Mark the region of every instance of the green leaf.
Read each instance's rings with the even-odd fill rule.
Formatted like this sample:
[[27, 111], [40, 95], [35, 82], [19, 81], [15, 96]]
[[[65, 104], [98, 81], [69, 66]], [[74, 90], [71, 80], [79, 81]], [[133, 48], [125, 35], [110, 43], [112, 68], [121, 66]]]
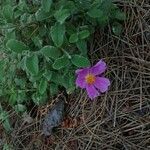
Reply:
[[11, 4], [12, 6], [13, 2], [12, 0], [4, 0], [2, 1], [4, 5], [9, 4]]
[[5, 130], [8, 132], [12, 131], [12, 128], [10, 124], [9, 117], [8, 113], [7, 112], [2, 110], [2, 112], [0, 112], [0, 119]]
[[95, 7], [91, 8], [87, 13], [91, 18], [98, 18], [103, 16], [103, 11], [102, 10]]
[[78, 49], [80, 50], [81, 54], [86, 55], [87, 55], [87, 42], [84, 40], [79, 40], [76, 44]]
[[33, 37], [32, 36], [32, 41], [35, 43], [33, 44], [39, 48], [43, 48], [42, 47], [43, 42], [41, 38], [37, 36]]
[[52, 72], [52, 74], [51, 81], [56, 84], [60, 85], [63, 80], [63, 77], [60, 73], [56, 72]]
[[22, 103], [26, 102], [27, 98], [28, 99], [25, 91], [21, 90], [18, 90], [17, 99], [17, 103]]
[[59, 9], [54, 15], [54, 16], [59, 23], [62, 24], [64, 23], [66, 19], [70, 16], [70, 11], [67, 9]]
[[8, 40], [13, 39], [17, 38], [16, 37], [15, 30], [13, 29], [11, 29], [6, 32], [6, 37]]
[[112, 30], [114, 34], [118, 36], [121, 35], [123, 28], [121, 24], [117, 22], [115, 22], [112, 27]]
[[49, 57], [55, 59], [59, 58], [61, 55], [62, 54], [60, 50], [57, 48], [53, 46], [48, 46], [50, 45], [46, 46], [45, 46], [40, 50], [43, 55], [47, 57]]
[[57, 70], [59, 70], [67, 66], [68, 66], [69, 62], [70, 62], [67, 56], [63, 55], [65, 56], [59, 57], [61, 58], [56, 59], [53, 65], [53, 68]]
[[68, 9], [72, 12], [78, 11], [77, 10], [74, 2], [72, 1], [67, 0], [66, 2], [65, 0], [65, 4], [63, 6], [64, 9]]
[[113, 0], [102, 0], [99, 10], [100, 9], [105, 13], [103, 14], [109, 15], [109, 14], [114, 7], [114, 5], [112, 1]]
[[10, 105], [14, 106], [13, 105], [17, 102], [17, 93], [15, 92], [13, 93], [11, 93], [10, 96], [9, 101]]
[[39, 27], [39, 31], [37, 32], [39, 32], [39, 36], [43, 38], [45, 35], [46, 37], [47, 32], [47, 28], [44, 24]]
[[26, 56], [24, 56], [20, 61], [18, 64], [18, 68], [22, 69], [24, 72], [26, 69]]
[[69, 42], [72, 43], [76, 43], [78, 40], [78, 36], [75, 32], [75, 34], [72, 34], [69, 39]]
[[54, 43], [57, 47], [61, 47], [63, 43], [64, 39], [65, 31], [65, 26], [58, 23], [57, 23], [52, 27], [51, 28], [51, 36]]
[[71, 94], [75, 89], [75, 75], [74, 75], [70, 73], [69, 73], [65, 76], [64, 76], [62, 81], [61, 82], [61, 83], [65, 88], [68, 94]]
[[10, 50], [15, 52], [18, 53], [22, 53], [24, 51], [29, 50], [29, 47], [27, 46], [23, 43], [17, 40], [13, 39], [9, 40], [6, 44], [6, 47], [10, 49]]
[[41, 5], [42, 9], [46, 12], [49, 12], [51, 7], [52, 1], [53, 0], [43, 0], [41, 1]]
[[3, 7], [3, 14], [4, 18], [8, 21], [6, 22], [11, 22], [13, 18], [13, 11], [12, 7], [13, 6], [7, 5]]
[[22, 78], [21, 79], [19, 78], [15, 78], [14, 80], [15, 84], [21, 88], [25, 88], [26, 84], [26, 79]]
[[26, 111], [26, 106], [22, 104], [19, 104], [15, 105], [14, 109], [15, 107], [16, 112], [21, 113]]
[[103, 17], [97, 18], [98, 23], [101, 27], [105, 27], [107, 24], [109, 20], [109, 17], [106, 15], [101, 16]]
[[68, 23], [67, 21], [66, 26], [66, 30], [67, 34], [71, 35], [75, 33], [76, 32], [76, 28], [72, 23]]
[[14, 150], [12, 145], [6, 143], [3, 145], [3, 149], [1, 150]]
[[28, 72], [29, 72], [33, 75], [37, 75], [39, 71], [39, 63], [38, 56], [37, 55], [33, 55], [31, 56], [26, 58], [26, 68]]
[[18, 90], [17, 95], [17, 103], [22, 103], [26, 102], [27, 98], [28, 99], [25, 91], [23, 90]]
[[45, 103], [47, 100], [47, 94], [46, 93], [42, 95], [37, 92], [33, 94], [32, 97], [33, 102], [37, 105], [41, 105]]
[[10, 123], [9, 119], [6, 119], [2, 124], [4, 128], [7, 132], [11, 132], [12, 131], [12, 127]]
[[39, 92], [42, 96], [46, 91], [47, 87], [47, 79], [46, 81], [43, 77], [43, 80], [42, 78], [39, 85], [39, 89], [38, 87], [39, 90]]
[[50, 86], [50, 93], [52, 96], [58, 93], [58, 85], [53, 83], [51, 83]]
[[86, 67], [90, 66], [90, 64], [89, 60], [85, 57], [78, 55], [73, 55], [71, 61], [73, 62], [71, 63], [78, 67]]
[[35, 22], [36, 20], [35, 15], [27, 14], [29, 13], [24, 13], [24, 14], [20, 16], [20, 21], [21, 25], [25, 26], [23, 25], [25, 24], [30, 24]]
[[[29, 11], [28, 4], [27, 6], [27, 1], [25, 0], [19, 0], [19, 2], [17, 6], [17, 9], [21, 12], [25, 12]], [[16, 11], [15, 10], [15, 12], [16, 12]]]
[[35, 14], [36, 20], [38, 21], [42, 21], [46, 19], [51, 17], [53, 15], [52, 12], [46, 12], [42, 9], [40, 8]]
[[115, 10], [114, 14], [114, 18], [120, 20], [120, 21], [124, 21], [126, 18], [126, 17], [125, 13], [120, 11], [121, 10], [116, 9], [118, 10]]
[[34, 83], [39, 81], [39, 79], [40, 81], [43, 76], [43, 72], [42, 71], [38, 71], [40, 72], [36, 75], [31, 75], [30, 74], [29, 79], [34, 85]]
[[88, 37], [89, 37], [90, 33], [88, 30], [82, 30], [84, 31], [80, 31], [78, 34], [80, 39], [84, 39]]
[[0, 82], [3, 81], [4, 77], [4, 69], [5, 61], [4, 60], [0, 60]]
[[43, 75], [48, 81], [50, 81], [52, 77], [52, 71], [49, 71], [47, 69]]

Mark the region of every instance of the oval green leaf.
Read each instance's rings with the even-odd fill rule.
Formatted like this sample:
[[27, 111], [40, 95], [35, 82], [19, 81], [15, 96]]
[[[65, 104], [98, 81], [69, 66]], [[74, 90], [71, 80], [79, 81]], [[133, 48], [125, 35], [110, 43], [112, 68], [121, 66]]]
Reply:
[[42, 9], [46, 12], [49, 12], [51, 7], [52, 1], [53, 0], [43, 0], [41, 1], [42, 7], [41, 5]]
[[76, 44], [77, 48], [78, 48], [82, 55], [87, 55], [87, 42], [84, 40], [79, 40]]
[[47, 80], [43, 78], [44, 79], [41, 79], [39, 86], [39, 92], [42, 96], [46, 91], [47, 87]]
[[42, 9], [40, 8], [35, 14], [36, 20], [38, 21], [42, 21], [52, 16], [52, 13], [50, 12], [46, 12]]
[[36, 55], [34, 55], [26, 58], [26, 62], [24, 63], [26, 63], [26, 67], [27, 71], [33, 75], [37, 75], [39, 71], [39, 63], [38, 56]]
[[24, 44], [24, 43], [14, 39], [9, 40], [6, 44], [6, 47], [10, 49], [10, 50], [15, 52], [18, 53], [22, 53], [24, 51], [29, 50], [29, 47]]
[[58, 93], [58, 85], [54, 83], [51, 83], [50, 86], [50, 93], [52, 96]]
[[13, 18], [13, 11], [12, 6], [8, 5], [7, 5], [5, 6], [4, 6], [3, 10], [3, 14], [4, 18], [8, 21], [6, 22], [11, 22]]
[[84, 39], [88, 37], [89, 37], [90, 33], [88, 30], [82, 30], [84, 31], [80, 31], [79, 34], [78, 34], [80, 39]]
[[67, 9], [61, 9], [57, 11], [54, 15], [54, 16], [59, 23], [62, 24], [63, 24], [68, 17], [69, 17], [70, 13], [71, 12]]
[[63, 55], [65, 56], [59, 57], [61, 58], [56, 59], [53, 65], [53, 68], [57, 70], [59, 70], [67, 66], [68, 66], [69, 62], [70, 62], [67, 56]]
[[76, 43], [78, 40], [78, 36], [75, 32], [75, 34], [72, 34], [69, 39], [69, 42], [72, 43]]
[[89, 60], [85, 57], [78, 55], [73, 55], [71, 60], [72, 64], [73, 64], [78, 67], [86, 67], [90, 66], [90, 64]]
[[103, 16], [103, 11], [102, 10], [95, 7], [91, 8], [87, 13], [91, 18], [98, 18]]
[[51, 36], [51, 37], [54, 43], [57, 47], [61, 47], [62, 43], [63, 44], [65, 32], [65, 26], [58, 23], [55, 24], [55, 25], [51, 27], [51, 34], [50, 32]]
[[45, 46], [40, 50], [43, 55], [47, 57], [49, 57], [55, 59], [59, 58], [61, 55], [61, 51], [57, 48], [53, 46], [48, 46], [50, 45], [46, 46]]

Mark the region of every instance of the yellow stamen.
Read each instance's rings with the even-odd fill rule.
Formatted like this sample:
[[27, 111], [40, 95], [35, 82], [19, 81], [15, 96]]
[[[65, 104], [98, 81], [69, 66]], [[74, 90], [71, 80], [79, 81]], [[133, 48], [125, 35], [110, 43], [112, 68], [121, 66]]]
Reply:
[[93, 84], [94, 83], [96, 79], [94, 75], [92, 74], [88, 74], [85, 76], [85, 80], [87, 84]]

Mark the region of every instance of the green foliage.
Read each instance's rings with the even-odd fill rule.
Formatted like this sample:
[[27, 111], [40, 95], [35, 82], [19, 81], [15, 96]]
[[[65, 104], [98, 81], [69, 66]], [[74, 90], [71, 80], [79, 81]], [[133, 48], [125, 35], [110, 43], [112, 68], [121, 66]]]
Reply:
[[68, 66], [69, 65], [69, 61], [68, 57], [64, 55], [65, 56], [59, 57], [61, 58], [56, 59], [53, 65], [53, 68], [57, 70], [59, 70]]
[[46, 79], [43, 78], [43, 80], [42, 78], [39, 84], [39, 92], [42, 96], [46, 91], [47, 87], [47, 83]]
[[84, 40], [79, 40], [76, 44], [76, 45], [78, 49], [81, 53], [81, 55], [85, 56], [84, 55], [86, 56], [87, 52], [87, 42]]
[[76, 43], [77, 42], [79, 38], [78, 39], [78, 34], [75, 33], [70, 36], [69, 41], [71, 43]]
[[[119, 36], [122, 30], [121, 21], [125, 19], [125, 14], [110, 0], [44, 0], [38, 1], [38, 0], [30, 2], [25, 0], [5, 0], [7, 1], [2, 0], [0, 8], [0, 34], [2, 35], [1, 39], [0, 52], [0, 97], [5, 97], [5, 102], [9, 103], [18, 113], [26, 112], [26, 104], [32, 100], [35, 104], [39, 105], [45, 103], [50, 97], [58, 93], [60, 89], [65, 89], [68, 94], [75, 90], [75, 70], [79, 68], [90, 66], [90, 62], [87, 54], [88, 50], [88, 45], [96, 28], [103, 28], [107, 27], [108, 23], [112, 26], [112, 31]], [[8, 122], [7, 115], [4, 110], [0, 116], [7, 131], [11, 129]]]
[[121, 35], [123, 28], [121, 24], [117, 22], [114, 22], [112, 26], [112, 30], [114, 34], [119, 36], [120, 35]]
[[12, 39], [8, 40], [8, 42], [6, 44], [7, 48], [8, 48], [12, 51], [16, 52], [17, 53], [21, 53], [26, 50], [29, 50], [28, 46], [27, 46], [23, 43], [19, 41], [14, 39]]
[[5, 5], [3, 8], [3, 15], [7, 22], [11, 22], [13, 18], [13, 11], [12, 7], [8, 4], [9, 5]]
[[2, 107], [0, 104], [0, 121], [2, 124], [4, 128], [7, 132], [11, 132], [12, 130], [12, 128], [10, 124], [9, 117], [8, 113], [2, 109]]
[[53, 59], [56, 59], [60, 57], [62, 53], [61, 52], [59, 49], [53, 46], [45, 46], [40, 50], [42, 54], [46, 57], [49, 57]]
[[103, 17], [103, 11], [99, 8], [94, 7], [90, 9], [87, 13], [91, 18], [99, 18]]
[[57, 47], [61, 47], [63, 43], [64, 39], [65, 31], [65, 25], [62, 25], [58, 23], [55, 24], [55, 25], [51, 27], [51, 37], [54, 43]]
[[64, 23], [67, 18], [68, 16], [69, 18], [70, 12], [68, 9], [61, 9], [57, 11], [54, 15], [54, 16], [59, 23], [62, 24]]
[[78, 55], [73, 55], [71, 60], [74, 65], [80, 68], [85, 67], [91, 66], [90, 65], [90, 63], [88, 59], [82, 56]]
[[14, 150], [12, 146], [12, 145], [6, 143], [3, 145], [3, 149], [1, 150]]
[[26, 67], [26, 71], [30, 73], [32, 74], [30, 75], [37, 75], [39, 73], [39, 69], [38, 62], [39, 64], [38, 56], [36, 55], [31, 55], [33, 56], [26, 57], [26, 62], [25, 60]]
[[52, 1], [53, 0], [42, 0], [41, 3], [41, 7], [45, 12], [49, 12], [51, 7]]
[[81, 40], [86, 38], [89, 37], [90, 33], [88, 30], [82, 30], [84, 31], [80, 31], [79, 34], [79, 39], [81, 39]]

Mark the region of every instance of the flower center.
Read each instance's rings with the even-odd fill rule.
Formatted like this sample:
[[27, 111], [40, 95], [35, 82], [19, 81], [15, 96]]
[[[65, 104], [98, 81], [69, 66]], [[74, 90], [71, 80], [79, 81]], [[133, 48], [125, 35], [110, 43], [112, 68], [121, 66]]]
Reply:
[[93, 84], [94, 83], [96, 79], [94, 75], [92, 74], [87, 74], [85, 77], [85, 79], [86, 83], [91, 84]]

